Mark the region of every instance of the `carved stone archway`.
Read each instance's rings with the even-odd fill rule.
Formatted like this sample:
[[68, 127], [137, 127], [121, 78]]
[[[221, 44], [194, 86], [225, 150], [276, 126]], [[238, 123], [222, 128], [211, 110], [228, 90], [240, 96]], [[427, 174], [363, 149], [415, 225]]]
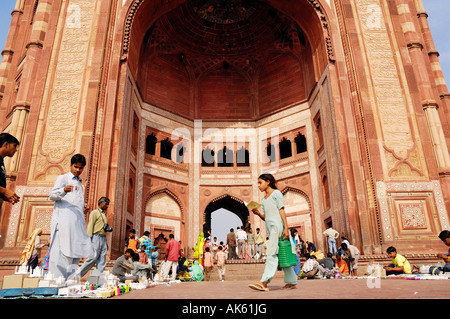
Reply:
[[211, 229], [211, 214], [215, 211], [222, 208], [227, 210], [237, 215], [242, 222], [245, 230], [249, 229], [251, 225], [250, 225], [248, 208], [246, 206], [243, 201], [233, 196], [226, 194], [211, 201], [207, 206], [204, 212], [203, 218], [204, 217], [203, 231], [206, 235]]

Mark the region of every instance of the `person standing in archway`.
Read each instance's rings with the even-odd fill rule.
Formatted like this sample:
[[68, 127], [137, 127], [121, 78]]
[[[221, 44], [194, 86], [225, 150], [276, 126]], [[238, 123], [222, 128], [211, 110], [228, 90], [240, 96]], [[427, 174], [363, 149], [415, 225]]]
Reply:
[[228, 259], [231, 260], [235, 258], [236, 246], [236, 235], [233, 228], [231, 228], [230, 231], [231, 232], [227, 234], [227, 243], [229, 255], [228, 254]]
[[256, 236], [255, 241], [256, 255], [254, 256], [258, 256], [254, 258], [258, 259], [262, 259], [262, 247], [264, 243], [264, 236], [263, 238], [261, 231], [260, 233], [260, 228], [256, 228]]
[[245, 259], [245, 258], [246, 252], [245, 254], [246, 248], [245, 250], [247, 239], [247, 234], [243, 228], [244, 227], [238, 227], [237, 230], [236, 235], [238, 250], [238, 259]]
[[[259, 283], [248, 285], [252, 289], [262, 291], [268, 291], [268, 285], [275, 275], [278, 267], [278, 242], [280, 237], [290, 238], [286, 215], [284, 208], [284, 199], [282, 194], [277, 188], [275, 178], [270, 174], [261, 174], [258, 179], [258, 187], [260, 191], [266, 193], [261, 203], [262, 207], [262, 213], [256, 208], [251, 211], [265, 221], [266, 229], [269, 239], [266, 252], [266, 257], [265, 270]], [[297, 277], [294, 271], [293, 267], [283, 268], [284, 274], [284, 280], [286, 284], [282, 289], [296, 289]]]
[[248, 250], [250, 259], [253, 259], [255, 255], [255, 236], [252, 231], [252, 228], [249, 228], [248, 232], [247, 237]]

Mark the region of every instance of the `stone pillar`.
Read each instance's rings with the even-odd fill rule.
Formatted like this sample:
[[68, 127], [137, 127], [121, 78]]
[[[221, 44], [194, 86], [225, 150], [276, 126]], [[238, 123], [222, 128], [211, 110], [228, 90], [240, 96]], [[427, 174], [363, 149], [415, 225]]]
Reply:
[[438, 89], [440, 94], [448, 94], [448, 89], [445, 81], [444, 76], [441, 65], [439, 59], [439, 53], [436, 49], [431, 32], [428, 22], [428, 14], [426, 13], [421, 0], [415, 0], [415, 4], [417, 12], [417, 15], [421, 29], [421, 33], [424, 39], [424, 46], [428, 53], [430, 61], [433, 74], [433, 78]]
[[17, 30], [19, 29], [19, 20], [23, 13], [22, 9], [23, 7], [22, 0], [18, 0], [14, 9], [11, 14], [12, 18], [11, 19], [10, 27], [4, 50], [2, 52], [2, 59], [0, 65], [0, 102], [3, 98], [3, 95], [5, 91], [9, 73], [11, 68], [11, 63], [14, 55], [13, 40], [15, 38]]
[[[439, 59], [439, 53], [436, 49], [428, 22], [428, 15], [423, 6], [422, 0], [415, 0], [415, 4], [423, 38], [425, 43], [425, 47], [428, 53], [435, 85], [439, 92], [441, 109], [431, 112], [437, 116], [439, 115], [438, 110], [446, 118], [447, 125], [443, 130], [444, 133], [443, 140], [445, 139], [448, 148], [450, 144], [450, 96]], [[450, 211], [450, 169], [445, 170], [441, 169], [439, 171], [445, 203], [448, 211]]]
[[[30, 37], [26, 46], [27, 51], [23, 66], [21, 80], [18, 86], [16, 99], [13, 103], [12, 109], [10, 113], [12, 117], [12, 122], [8, 128], [8, 132], [16, 137], [20, 141], [22, 141], [26, 127], [29, 110], [33, 97], [35, 84], [37, 80], [36, 76], [39, 65], [43, 43], [47, 30], [51, 9], [51, 0], [40, 0], [34, 14], [33, 22], [31, 30]], [[5, 159], [5, 167], [8, 172], [16, 172], [18, 169], [18, 161], [20, 153], [12, 158]]]
[[438, 112], [438, 104], [434, 101], [429, 102], [425, 102], [422, 104], [427, 120], [430, 131], [432, 136], [433, 146], [435, 150], [436, 157], [440, 168], [450, 168], [450, 162], [448, 150], [445, 140], [444, 132], [443, 131], [441, 121]]
[[[23, 0], [18, 0], [12, 13], [11, 12], [12, 17], [10, 25], [10, 29], [4, 51], [2, 53], [2, 60], [0, 66], [0, 99], [3, 99], [3, 95], [5, 91], [9, 75], [14, 54], [14, 49], [12, 48], [13, 40], [16, 36], [16, 32], [19, 28], [20, 18], [23, 13]], [[12, 116], [11, 124], [4, 130], [21, 140], [22, 132], [17, 130], [18, 126], [22, 128], [26, 120], [26, 111], [23, 107], [17, 114], [14, 109], [10, 111], [8, 117]], [[17, 154], [13, 159], [9, 158], [5, 158], [5, 167], [8, 172], [15, 172], [16, 170]], [[2, 105], [5, 109], [9, 110], [9, 105]], [[10, 101], [6, 101], [7, 104]]]
[[23, 82], [21, 81], [17, 97], [16, 103], [29, 105], [31, 102], [34, 85], [36, 81], [35, 75], [39, 64], [44, 41], [48, 26], [48, 23], [51, 11], [51, 0], [40, 0], [36, 9], [35, 15], [34, 15], [32, 27], [29, 40], [26, 46], [26, 57], [22, 73]]
[[[436, 49], [431, 32], [428, 22], [428, 14], [426, 13], [421, 0], [415, 0], [417, 15], [421, 29], [421, 32], [424, 39], [425, 49], [427, 50], [431, 66], [434, 83], [438, 90], [439, 95], [441, 100], [440, 103], [443, 106], [441, 110], [445, 117], [448, 124], [450, 124], [450, 96], [441, 65], [439, 59], [439, 53]], [[450, 144], [450, 126], [443, 132], [446, 132], [447, 148]]]
[[[18, 106], [14, 108], [12, 117], [12, 121], [8, 129], [8, 133], [16, 137], [19, 141], [23, 141], [24, 134], [29, 112], [29, 108], [24, 106]], [[11, 158], [8, 157], [4, 159], [5, 164], [5, 168], [7, 172], [17, 172], [18, 166], [18, 157], [17, 155]]]
[[2, 58], [0, 66], [0, 99], [3, 99], [3, 96], [7, 82], [7, 78], [10, 71], [12, 58], [14, 53], [15, 52], [11, 49], [6, 49], [2, 51]]
[[426, 67], [429, 62], [424, 59], [423, 51], [424, 47], [418, 36], [409, 6], [409, 1], [405, 0], [399, 0], [397, 6], [401, 25], [406, 40], [409, 53], [413, 66], [414, 73], [416, 80], [420, 96], [430, 131], [431, 138], [433, 142], [433, 146], [436, 156], [437, 165], [439, 169], [443, 169], [450, 168], [450, 158], [441, 121], [437, 112], [438, 104], [436, 100], [430, 77]]
[[26, 0], [16, 0], [16, 3], [14, 11], [15, 10], [23, 10], [24, 5], [24, 1]]

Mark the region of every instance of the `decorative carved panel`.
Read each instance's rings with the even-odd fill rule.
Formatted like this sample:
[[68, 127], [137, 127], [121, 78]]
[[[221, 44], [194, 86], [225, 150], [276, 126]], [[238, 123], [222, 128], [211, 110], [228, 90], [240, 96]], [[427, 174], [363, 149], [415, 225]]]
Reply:
[[399, 213], [400, 215], [401, 225], [404, 230], [417, 229], [426, 229], [427, 227], [426, 211], [423, 203], [416, 203], [412, 202], [410, 203], [403, 203], [398, 205]]
[[151, 199], [147, 202], [145, 210], [147, 214], [153, 214], [162, 215], [170, 217], [181, 217], [181, 210], [177, 202], [170, 196], [166, 192], [162, 192], [150, 198]]
[[[415, 139], [417, 133], [412, 125], [411, 119], [412, 115], [408, 105], [411, 99], [403, 88], [405, 84], [399, 73], [395, 40], [391, 44], [389, 25], [389, 17], [385, 17], [383, 6], [379, 0], [359, 0], [354, 2], [359, 18], [359, 26], [361, 30], [361, 40], [364, 47], [369, 70], [368, 81], [372, 91], [370, 101], [378, 128], [378, 136], [383, 142], [383, 151], [385, 155], [384, 163], [385, 175], [390, 176], [394, 179], [398, 179], [422, 174], [423, 167], [419, 155], [411, 156], [412, 152], [418, 148]], [[397, 161], [404, 162], [408, 160], [408, 169], [397, 169]]]
[[59, 164], [65, 168], [68, 163], [67, 157], [75, 152], [78, 146], [77, 141], [81, 137], [77, 136], [79, 124], [79, 117], [82, 112], [84, 90], [86, 86], [85, 80], [86, 74], [86, 65], [90, 59], [88, 55], [92, 52], [89, 49], [97, 1], [77, 0], [71, 0], [67, 13], [66, 20], [61, 20], [64, 24], [57, 30], [62, 33], [60, 41], [52, 53], [52, 61], [46, 86], [49, 96], [44, 98], [43, 107], [46, 107], [45, 122], [42, 126], [42, 131], [37, 133], [36, 140], [36, 145], [40, 145], [35, 164], [34, 171], [30, 178], [36, 178], [43, 174], [54, 173], [46, 170], [52, 164]]
[[52, 187], [38, 187], [18, 186], [16, 189], [16, 193], [21, 197], [21, 201], [12, 207], [11, 214], [9, 219], [8, 230], [6, 234], [5, 247], [14, 247], [17, 245], [25, 245], [27, 239], [32, 231], [36, 228], [42, 228], [44, 236], [50, 234], [50, 225], [53, 212], [53, 202], [47, 199]]
[[432, 181], [430, 182], [415, 182], [391, 183], [377, 182], [377, 193], [381, 214], [382, 234], [385, 241], [402, 240], [414, 240], [425, 239], [436, 240], [439, 232], [445, 229], [449, 229], [449, 221], [439, 181]]

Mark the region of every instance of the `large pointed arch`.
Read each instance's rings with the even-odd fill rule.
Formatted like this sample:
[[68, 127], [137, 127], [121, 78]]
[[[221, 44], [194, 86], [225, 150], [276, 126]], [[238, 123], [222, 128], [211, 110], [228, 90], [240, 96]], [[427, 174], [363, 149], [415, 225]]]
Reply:
[[211, 230], [211, 214], [215, 211], [222, 208], [227, 210], [237, 215], [242, 222], [242, 225], [246, 228], [250, 228], [249, 212], [243, 200], [228, 194], [224, 194], [212, 200], [206, 207], [203, 214], [203, 222], [204, 220], [203, 229], [204, 233], [207, 233], [208, 230]]
[[295, 193], [297, 193], [303, 196], [307, 202], [308, 203], [308, 207], [310, 211], [312, 210], [312, 206], [310, 198], [307, 193], [299, 189], [289, 186], [288, 186], [281, 190], [281, 192], [284, 196], [287, 192], [291, 191]]
[[[330, 9], [327, 4], [323, 4], [321, 0], [298, 0], [294, 3], [288, 2], [284, 3], [279, 1], [267, 0], [266, 3], [274, 8], [283, 12], [291, 16], [305, 32], [306, 36], [317, 49], [313, 52], [322, 56], [316, 58], [316, 64], [319, 64], [322, 70], [328, 62], [334, 62], [335, 60], [331, 30], [329, 26], [329, 22]], [[146, 32], [159, 16], [172, 10], [187, 1], [161, 1], [127, 0], [123, 7], [128, 8], [127, 13], [123, 15], [121, 58], [122, 62], [127, 62], [134, 76], [141, 51], [141, 48]], [[149, 11], [153, 14], [151, 16], [147, 15]], [[323, 70], [317, 71], [321, 73]]]
[[184, 215], [184, 210], [183, 208], [184, 206], [179, 198], [175, 193], [175, 192], [170, 190], [170, 189], [166, 187], [158, 190], [156, 190], [145, 196], [144, 206], [145, 208], [147, 204], [151, 198], [155, 196], [163, 193], [168, 195], [170, 197], [179, 205], [181, 213], [182, 219]]

